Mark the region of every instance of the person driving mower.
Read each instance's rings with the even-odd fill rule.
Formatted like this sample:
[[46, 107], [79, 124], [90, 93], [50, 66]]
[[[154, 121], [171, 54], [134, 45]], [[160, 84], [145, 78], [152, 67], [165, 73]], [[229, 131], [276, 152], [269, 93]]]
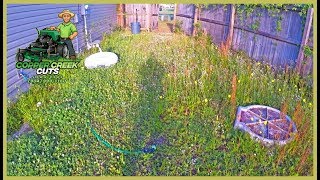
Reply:
[[48, 29], [52, 30], [56, 30], [60, 32], [61, 40], [62, 41], [66, 44], [69, 51], [69, 55], [70, 59], [76, 59], [76, 56], [72, 41], [78, 34], [76, 26], [70, 21], [75, 15], [75, 14], [71, 12], [72, 11], [65, 9], [67, 10], [63, 10], [60, 14], [59, 12], [58, 17], [63, 19], [63, 22], [58, 25], [57, 27], [53, 26], [52, 26]]

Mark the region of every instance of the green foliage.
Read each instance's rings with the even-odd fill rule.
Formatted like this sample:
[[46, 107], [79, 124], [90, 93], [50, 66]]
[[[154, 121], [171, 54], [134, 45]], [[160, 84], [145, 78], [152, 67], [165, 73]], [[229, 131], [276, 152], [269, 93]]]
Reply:
[[303, 47], [305, 57], [306, 55], [306, 57], [310, 57], [314, 54], [313, 53], [312, 49], [308, 46], [307, 45]]
[[182, 33], [183, 32], [182, 27], [183, 21], [179, 20], [175, 20], [174, 33]]
[[199, 20], [198, 22], [194, 23], [194, 27], [196, 31], [196, 36], [202, 36], [203, 35], [202, 24]]
[[120, 26], [121, 25], [116, 25], [116, 27], [115, 25], [111, 31], [113, 32], [114, 31], [122, 32], [126, 29]]
[[[283, 29], [281, 27], [282, 17], [282, 11], [290, 11], [288, 10], [298, 11], [302, 19], [302, 22], [303, 30], [305, 22], [308, 10], [308, 9], [313, 7], [313, 4], [234, 4], [236, 11], [241, 23], [245, 26], [247, 22], [247, 18], [248, 18], [253, 15], [259, 18], [257, 19], [259, 20], [254, 21], [254, 23], [250, 25], [253, 30], [258, 30], [260, 25], [259, 21], [261, 16], [262, 16], [261, 9], [267, 10], [268, 13], [271, 17], [276, 18], [276, 31], [279, 32]], [[201, 9], [213, 8], [222, 6], [226, 11], [227, 7], [227, 4], [220, 5], [216, 4], [195, 4], [195, 7]]]
[[277, 20], [276, 23], [276, 28], [277, 32], [280, 32], [282, 30], [281, 26], [282, 28], [281, 24], [281, 20]]
[[[103, 51], [111, 51], [119, 55], [120, 61], [110, 68], [89, 69], [83, 68], [83, 61], [91, 52], [82, 55], [81, 68], [74, 70], [61, 70], [61, 76], [65, 79], [65, 83], [44, 85], [33, 85], [28, 93], [20, 97], [18, 102], [8, 108], [8, 123], [10, 131], [16, 130], [22, 118], [36, 129], [34, 133], [7, 144], [7, 176], [77, 176], [140, 175], [156, 176], [197, 175], [223, 176], [227, 175], [244, 176], [255, 175], [260, 176], [287, 175], [313, 175], [313, 156], [308, 157], [300, 172], [295, 171], [303, 157], [293, 148], [313, 147], [312, 124], [308, 129], [306, 139], [303, 143], [294, 141], [286, 146], [288, 150], [281, 165], [276, 164], [281, 147], [267, 148], [252, 140], [247, 134], [233, 129], [235, 109], [231, 105], [229, 96], [232, 90], [231, 83], [233, 75], [237, 75], [236, 106], [244, 106], [252, 104], [261, 104], [271, 106], [279, 109], [284, 102], [288, 102], [288, 115], [292, 116], [296, 103], [300, 101], [304, 114], [302, 123], [312, 120], [313, 99], [312, 88], [306, 85], [306, 80], [293, 73], [275, 73], [269, 65], [254, 61], [239, 53], [233, 53], [227, 58], [221, 58], [217, 47], [204, 37], [193, 38], [178, 34], [167, 36], [151, 33], [143, 33], [136, 35], [124, 32], [115, 32], [104, 37], [101, 46]], [[98, 133], [115, 147], [126, 149], [139, 149], [155, 142], [158, 148], [153, 154], [133, 155], [124, 155], [106, 148], [95, 139], [86, 123], [89, 119]], [[37, 102], [42, 102], [41, 106], [36, 106]], [[41, 76], [46, 79], [53, 76]]]
[[255, 23], [252, 24], [251, 28], [255, 31], [259, 29], [260, 25], [260, 21], [256, 20]]
[[[281, 26], [282, 18], [282, 11], [286, 11], [290, 10], [299, 11], [299, 15], [301, 16], [302, 20], [302, 26], [304, 27], [308, 9], [313, 7], [313, 5], [311, 4], [235, 4], [237, 15], [238, 15], [241, 22], [245, 24], [244, 22], [249, 16], [254, 15], [258, 17], [261, 17], [261, 12], [258, 12], [262, 9], [265, 9], [271, 17], [276, 18], [276, 29], [278, 33], [282, 30]], [[259, 29], [259, 24], [256, 23], [256, 20], [251, 26], [253, 30]]]

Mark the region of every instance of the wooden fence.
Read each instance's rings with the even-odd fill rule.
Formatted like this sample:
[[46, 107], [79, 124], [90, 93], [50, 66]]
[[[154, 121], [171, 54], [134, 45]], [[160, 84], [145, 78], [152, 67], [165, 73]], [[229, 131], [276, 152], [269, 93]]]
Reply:
[[[241, 14], [235, 13], [234, 5], [229, 5], [225, 6], [221, 5], [210, 6], [201, 10], [199, 14], [195, 5], [191, 4], [178, 4], [175, 16], [177, 20], [182, 22], [181, 27], [187, 35], [194, 35], [195, 30], [194, 23], [200, 22], [203, 30], [207, 32], [212, 38], [214, 43], [218, 44], [225, 43], [229, 37], [230, 48], [237, 51], [244, 51], [250, 57], [256, 60], [265, 62], [274, 66], [283, 67], [287, 66], [294, 67], [301, 73], [305, 75], [312, 73], [312, 55], [307, 56], [304, 52], [304, 47], [308, 47], [313, 50], [313, 37], [312, 24], [313, 8], [309, 10], [304, 24], [302, 18], [297, 11], [289, 10], [280, 12], [279, 16], [272, 16], [264, 9], [256, 9], [248, 18]], [[282, 21], [277, 21], [280, 16], [282, 17]]]
[[131, 27], [131, 23], [136, 21], [140, 22], [141, 26], [141, 29], [144, 30], [150, 31], [158, 28], [158, 19], [159, 5], [157, 4], [121, 4], [119, 5], [118, 6], [118, 23], [121, 27], [126, 28], [127, 28]]

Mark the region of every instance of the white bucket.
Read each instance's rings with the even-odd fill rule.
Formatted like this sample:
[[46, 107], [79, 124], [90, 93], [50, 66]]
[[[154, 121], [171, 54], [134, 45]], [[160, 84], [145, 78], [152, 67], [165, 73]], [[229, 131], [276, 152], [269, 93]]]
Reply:
[[109, 52], [100, 52], [93, 54], [89, 56], [86, 58], [84, 63], [87, 68], [90, 69], [96, 68], [99, 67], [108, 67], [112, 65], [117, 63], [118, 61], [118, 57], [115, 53]]

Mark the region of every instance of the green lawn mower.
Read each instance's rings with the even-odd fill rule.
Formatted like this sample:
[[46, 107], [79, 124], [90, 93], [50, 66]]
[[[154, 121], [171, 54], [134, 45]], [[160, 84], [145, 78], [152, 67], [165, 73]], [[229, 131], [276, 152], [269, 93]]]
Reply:
[[69, 58], [69, 51], [66, 44], [62, 41], [61, 40], [60, 34], [58, 31], [54, 30], [50, 30], [49, 28], [45, 28], [41, 30], [40, 31], [36, 28], [38, 32], [38, 37], [36, 41], [31, 43], [26, 49], [18, 49], [18, 51], [16, 55], [16, 61], [22, 62], [26, 59], [27, 59], [33, 62], [41, 62], [43, 58], [50, 59]]

